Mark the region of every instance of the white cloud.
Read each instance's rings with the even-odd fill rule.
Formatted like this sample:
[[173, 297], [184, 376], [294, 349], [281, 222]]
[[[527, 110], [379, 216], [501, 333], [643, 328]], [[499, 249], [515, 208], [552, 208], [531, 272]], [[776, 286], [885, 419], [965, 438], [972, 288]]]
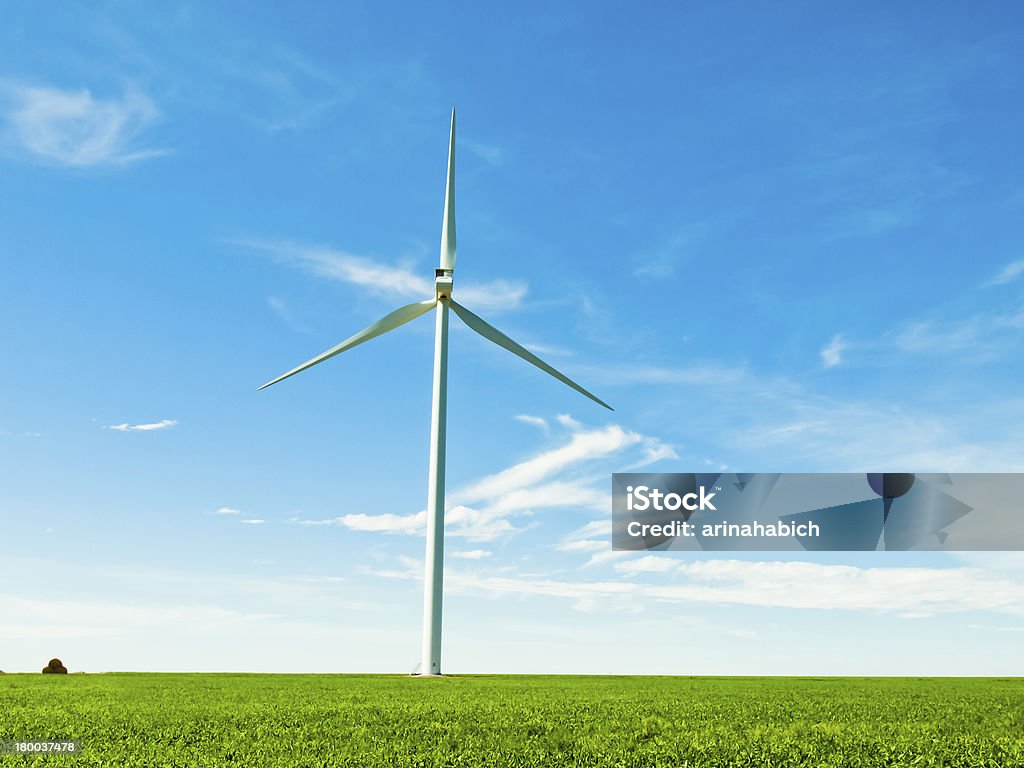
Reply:
[[904, 325], [891, 333], [888, 337], [897, 348], [907, 352], [946, 352], [975, 346], [981, 336], [987, 334], [986, 328], [989, 324], [979, 314], [962, 320], [942, 322], [916, 321]]
[[0, 95], [6, 103], [4, 113], [6, 143], [43, 161], [71, 167], [125, 165], [143, 159], [166, 154], [166, 150], [139, 149], [132, 147], [136, 137], [159, 116], [150, 98], [136, 91], [129, 91], [119, 99], [97, 99], [87, 89], [70, 90], [15, 84], [0, 84]]
[[359, 90], [353, 80], [342, 76], [303, 54], [276, 43], [270, 46], [232, 45], [216, 52], [217, 81], [211, 84], [216, 97], [208, 106], [231, 114], [236, 119], [246, 119], [263, 127], [271, 133], [283, 131], [301, 131], [318, 122], [338, 106], [351, 103]]
[[668, 445], [653, 437], [645, 437], [642, 444], [643, 452], [643, 456], [636, 462], [623, 468], [619, 471], [627, 472], [642, 468], [659, 461], [666, 460], [679, 459], [680, 457], [672, 446]]
[[555, 357], [567, 357], [572, 356], [574, 352], [565, 348], [549, 344], [545, 344], [537, 343], [531, 340], [525, 340], [519, 339], [521, 344], [530, 351], [544, 358]]
[[164, 429], [172, 427], [177, 424], [177, 420], [168, 419], [164, 419], [158, 422], [131, 425], [133, 424], [124, 423], [116, 425], [111, 425], [107, 427], [108, 429], [125, 432], [128, 431], [152, 431]]
[[746, 369], [710, 363], [695, 364], [680, 368], [675, 368], [653, 365], [629, 364], [590, 366], [576, 366], [590, 380], [598, 383], [619, 386], [625, 386], [639, 384], [677, 384], [699, 386], [721, 387], [742, 384], [750, 378]]
[[[321, 622], [323, 615], [352, 617], [352, 611], [367, 611], [367, 616], [381, 617], [386, 611], [363, 594], [374, 585], [358, 590], [339, 588], [338, 578], [302, 570], [295, 575], [271, 575], [263, 568], [244, 568], [227, 573], [164, 569], [151, 564], [144, 566], [118, 565], [106, 558], [99, 564], [68, 559], [48, 560], [10, 557], [0, 561], [0, 584], [19, 584], [18, 594], [0, 593], [0, 612], [18, 618], [0, 626], [5, 671], [38, 669], [51, 654], [38, 661], [39, 648], [56, 638], [101, 638], [100, 643], [74, 642], [58, 653], [72, 670], [151, 670], [163, 671], [212, 669], [209, 648], [230, 647], [241, 637], [253, 636], [255, 624], [259, 626], [258, 637], [276, 636], [260, 654], [239, 660], [237, 655], [230, 657], [230, 670], [283, 671], [288, 665], [268, 650], [275, 644], [286, 644], [288, 636], [310, 637], [324, 631], [338, 639], [350, 632], [373, 632], [344, 623]], [[41, 575], [31, 586], [19, 581], [17, 575], [31, 572]], [[189, 654], [189, 648], [206, 647], [203, 653]], [[223, 672], [224, 654], [214, 653], [222, 659], [215, 667]], [[259, 655], [274, 660], [260, 667]], [[135, 656], [132, 649], [146, 648]]]
[[558, 423], [567, 428], [576, 431], [582, 429], [583, 425], [568, 414], [560, 414], [555, 417]]
[[[270, 254], [276, 260], [323, 278], [359, 286], [377, 295], [410, 299], [425, 300], [434, 296], [434, 284], [428, 269], [415, 269], [409, 264], [389, 264], [329, 247], [284, 241], [236, 240], [232, 244]], [[515, 308], [527, 293], [527, 285], [520, 281], [499, 279], [483, 284], [457, 284], [458, 299], [472, 308], [484, 311]]]
[[566, 552], [591, 552], [602, 551], [610, 549], [611, 545], [609, 540], [581, 539], [565, 541], [555, 546], [555, 550]]
[[[372, 515], [363, 513], [349, 514], [326, 520], [299, 520], [299, 524], [309, 526], [325, 525], [345, 527], [356, 531], [391, 534], [420, 535], [426, 530], [426, 510], [414, 514], [402, 515], [390, 513]], [[499, 515], [464, 506], [453, 506], [446, 509], [446, 537], [463, 538], [472, 541], [490, 541], [519, 530]]]
[[990, 285], [996, 285], [1008, 283], [1015, 280], [1024, 273], [1024, 260], [1018, 260], [1005, 265], [1001, 271], [987, 284]]
[[541, 428], [546, 432], [548, 429], [548, 424], [546, 420], [539, 417], [528, 415], [518, 415], [514, 418], [520, 422]]
[[981, 551], [952, 553], [954, 557], [972, 566], [981, 568], [1015, 578], [1024, 579], [1024, 552]]
[[623, 429], [615, 424], [601, 429], [576, 432], [566, 445], [540, 454], [489, 477], [485, 478], [458, 492], [456, 497], [465, 502], [498, 501], [512, 493], [535, 486], [547, 477], [581, 463], [610, 456], [629, 446], [637, 444], [643, 440], [643, 436]]
[[378, 532], [392, 534], [415, 534], [425, 529], [426, 519], [426, 511], [406, 515], [399, 515], [390, 513], [370, 515], [364, 513], [350, 514], [327, 520], [300, 520], [299, 524], [307, 526], [330, 525], [340, 525], [357, 531]]
[[[655, 367], [641, 369], [623, 362], [592, 368], [593, 377], [620, 384], [676, 384], [665, 392], [661, 407], [668, 412], [691, 400], [704, 405], [687, 411], [688, 436], [734, 455], [705, 460], [722, 471], [749, 456], [772, 455], [782, 471], [862, 471], [879, 466], [920, 471], [1024, 472], [1024, 454], [1010, 427], [1023, 411], [1024, 400], [994, 396], [965, 402], [964, 408], [947, 413], [918, 401], [902, 402], [883, 397], [853, 399], [827, 396], [811, 391], [806, 383], [778, 375], [760, 375], [745, 369], [710, 365], [688, 371]], [[1024, 311], [999, 315], [1005, 328], [1024, 328]], [[683, 386], [694, 387], [695, 394], [678, 392]], [[988, 425], [980, 435], [979, 423]], [[972, 351], [984, 340], [978, 337]]]
[[61, 599], [28, 599], [16, 596], [0, 594], [0, 604], [9, 615], [18, 616], [21, 622], [5, 622], [0, 628], [0, 638], [8, 640], [35, 639], [42, 641], [58, 638], [64, 639], [103, 636], [119, 638], [141, 626], [157, 626], [172, 627], [186, 625], [200, 631], [223, 626], [232, 627], [237, 631], [250, 631], [253, 623], [261, 623], [274, 617], [269, 614], [244, 612], [213, 605], [153, 605]]
[[[955, 359], [996, 360], [1018, 344], [1024, 327], [1024, 306], [1005, 305], [1001, 307], [989, 306], [982, 310], [960, 317], [948, 312], [928, 318], [904, 321], [895, 325], [879, 336], [855, 342], [858, 349], [872, 352], [872, 359], [879, 362], [890, 362], [895, 354], [904, 359], [905, 353], [946, 355], [958, 353]], [[820, 352], [823, 367], [830, 368], [843, 363], [843, 354], [853, 345], [843, 336], [837, 333]], [[1008, 266], [1004, 273], [1014, 275]], [[1001, 282], [1008, 282], [1011, 277]]]
[[316, 584], [336, 584], [349, 582], [348, 577], [338, 576], [322, 575], [318, 576], [308, 575], [304, 575], [300, 576], [296, 576], [295, 579], [297, 581]]
[[490, 541], [521, 530], [514, 526], [502, 516], [491, 511], [477, 509], [463, 505], [458, 505], [448, 508], [446, 515], [446, 535], [465, 538], [471, 541]]
[[645, 454], [641, 465], [652, 463], [656, 461], [681, 458], [672, 446], [665, 444], [654, 438], [647, 438], [644, 442], [644, 447]]
[[[874, 568], [785, 561], [754, 562], [716, 559], [692, 562], [655, 554], [629, 560], [636, 553], [607, 551], [594, 555], [597, 562], [620, 560], [612, 568], [627, 580], [601, 581], [564, 581], [528, 575], [487, 575], [477, 572], [446, 571], [446, 586], [455, 591], [500, 597], [511, 594], [544, 596], [586, 602], [614, 611], [625, 605], [637, 609], [665, 604], [737, 605], [795, 609], [864, 611], [916, 618], [943, 613], [990, 611], [1020, 616], [1024, 611], [1024, 584], [974, 568], [881, 567]], [[392, 578], [417, 579], [422, 577], [411, 564], [407, 570], [378, 573]], [[653, 581], [636, 581], [637, 576], [653, 576]]]
[[1024, 470], [1024, 459], [1019, 442], [1011, 439], [1001, 445], [995, 437], [984, 445], [960, 437], [957, 425], [923, 409], [904, 409], [885, 402], [850, 401], [814, 396], [798, 391], [792, 394], [768, 393], [762, 398], [767, 407], [746, 425], [736, 427], [724, 437], [739, 450], [754, 452], [774, 451], [777, 456], [785, 456], [786, 467], [799, 467], [801, 471], [812, 471], [816, 466], [831, 471], [864, 471], [877, 466], [908, 468], [918, 471], [972, 471], [1011, 472]]
[[469, 541], [478, 542], [494, 541], [499, 538], [522, 530], [514, 526], [500, 515], [489, 511], [458, 505], [447, 509], [446, 516], [446, 535], [465, 538]]
[[487, 550], [477, 549], [478, 550], [454, 551], [450, 553], [452, 557], [459, 559], [478, 560], [490, 557], [493, 553]]
[[462, 141], [459, 143], [473, 154], [481, 159], [490, 166], [495, 167], [502, 165], [504, 156], [502, 149], [498, 147], [470, 141]]
[[[817, 420], [807, 421], [784, 424], [774, 428], [766, 433], [766, 437], [773, 437], [792, 436], [804, 433], [820, 431], [828, 428], [829, 424], [826, 420], [819, 419]], [[708, 465], [712, 465], [716, 463], [709, 459], [705, 459], [704, 463]]]
[[[527, 529], [511, 523], [510, 518], [531, 516], [542, 510], [555, 508], [599, 510], [603, 512], [607, 509], [607, 462], [627, 450], [642, 447], [646, 456], [653, 453], [661, 455], [665, 452], [654, 439], [612, 425], [605, 428], [575, 431], [562, 446], [543, 452], [449, 494], [449, 506], [446, 513], [446, 535], [474, 541], [492, 541]], [[325, 520], [297, 520], [302, 525], [335, 525], [368, 532], [415, 535], [426, 529], [426, 511], [410, 514], [376, 514], [356, 513]]]
[[517, 280], [496, 279], [488, 283], [482, 284], [462, 284], [456, 289], [457, 293], [453, 294], [463, 304], [472, 309], [481, 311], [510, 309], [518, 306], [527, 293], [527, 283]]
[[[243, 514], [242, 511], [235, 508], [225, 506], [219, 508], [213, 512], [214, 515], [237, 517]], [[265, 519], [255, 518], [247, 518], [243, 519], [238, 519], [236, 522], [247, 525], [262, 525], [266, 523]]]
[[981, 610], [992, 610], [1019, 613], [1024, 602], [1024, 584], [974, 568], [861, 567], [800, 562], [753, 562], [715, 559], [696, 562], [668, 559], [672, 568], [653, 562], [664, 558], [649, 555], [636, 560], [615, 565], [615, 571], [628, 576], [655, 571], [676, 574], [680, 583], [646, 586], [649, 595], [662, 599], [695, 602], [802, 608], [864, 610], [913, 614]]
[[588, 561], [584, 564], [583, 568], [590, 568], [598, 565], [602, 565], [612, 561], [619, 560], [631, 556], [633, 553], [625, 551], [619, 551], [613, 550], [609, 548], [603, 551], [598, 551], [591, 555]]
[[296, 320], [285, 301], [275, 296], [270, 296], [267, 300], [267, 304], [272, 310], [285, 324], [289, 328], [294, 331], [302, 333], [310, 333], [309, 329]]
[[[591, 522], [567, 535], [555, 548], [558, 551], [571, 553], [590, 554], [589, 559], [583, 564], [584, 568], [602, 564], [631, 553], [614, 551], [611, 547], [612, 522], [607, 513], [605, 517]], [[602, 506], [608, 506], [606, 497]]]
[[697, 253], [701, 243], [711, 231], [721, 225], [722, 221], [710, 220], [696, 221], [690, 222], [664, 238], [637, 253], [632, 260], [635, 266], [633, 273], [636, 277], [660, 280], [671, 277], [679, 265], [687, 261]]
[[603, 536], [608, 543], [612, 533], [612, 521], [608, 516], [589, 522], [571, 534], [571, 538], [585, 539], [597, 536]]
[[633, 575], [645, 573], [666, 573], [678, 569], [679, 563], [672, 557], [645, 556], [630, 562], [616, 566], [615, 570], [626, 575]]
[[575, 481], [554, 481], [511, 490], [497, 497], [486, 500], [486, 509], [492, 512], [505, 513], [528, 512], [544, 508], [561, 507], [599, 507], [605, 505], [607, 498], [605, 493]]
[[305, 246], [289, 243], [283, 243], [266, 247], [275, 255], [291, 265], [298, 266], [318, 276], [367, 288], [376, 293], [398, 295], [409, 298], [426, 299], [434, 293], [432, 282], [423, 274], [413, 271], [407, 267], [390, 265], [342, 251], [319, 246]]
[[1024, 328], [1024, 307], [1009, 308], [1005, 307], [1000, 309], [988, 309], [966, 317], [949, 320], [928, 320], [908, 322], [888, 332], [881, 343], [905, 352], [946, 354], [956, 351], [963, 351], [977, 355], [989, 354], [1006, 349], [1008, 343], [1016, 344], [1020, 333]]
[[829, 344], [820, 350], [823, 366], [826, 368], [834, 367], [842, 362], [842, 354], [847, 346], [841, 335], [837, 334], [832, 337]]

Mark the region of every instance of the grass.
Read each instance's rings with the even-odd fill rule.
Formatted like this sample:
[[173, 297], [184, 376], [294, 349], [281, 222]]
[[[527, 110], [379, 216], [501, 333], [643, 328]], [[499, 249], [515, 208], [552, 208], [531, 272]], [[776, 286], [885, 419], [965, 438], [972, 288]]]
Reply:
[[475, 676], [422, 680], [404, 677], [343, 675], [140, 674], [47, 676], [0, 675], [0, 739], [76, 738], [84, 750], [76, 756], [0, 756], [0, 765], [33, 764], [88, 766], [510, 766], [922, 766], [1010, 768], [1024, 766], [1024, 679], [578, 677], [574, 676]]

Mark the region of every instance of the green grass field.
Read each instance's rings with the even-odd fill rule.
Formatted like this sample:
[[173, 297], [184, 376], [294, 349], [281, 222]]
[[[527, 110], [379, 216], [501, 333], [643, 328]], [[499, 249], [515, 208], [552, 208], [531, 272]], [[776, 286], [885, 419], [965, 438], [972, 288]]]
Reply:
[[0, 756], [0, 763], [90, 766], [328, 766], [965, 766], [1024, 766], [1024, 679], [752, 678], [587, 677], [567, 676], [473, 676], [426, 680], [390, 676], [194, 674], [122, 674], [51, 676], [0, 675], [0, 739], [76, 738], [84, 745], [78, 756]]

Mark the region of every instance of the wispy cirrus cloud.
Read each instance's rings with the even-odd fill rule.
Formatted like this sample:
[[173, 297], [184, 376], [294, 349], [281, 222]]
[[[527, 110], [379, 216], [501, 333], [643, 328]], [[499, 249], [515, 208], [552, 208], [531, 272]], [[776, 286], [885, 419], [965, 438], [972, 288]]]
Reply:
[[[839, 609], [926, 614], [941, 612], [988, 610], [1020, 613], [1024, 598], [1024, 584], [976, 568], [862, 567], [794, 561], [754, 562], [716, 559], [693, 562], [649, 555], [614, 565], [614, 570], [624, 576], [660, 575], [657, 590], [665, 589], [664, 596], [681, 598], [680, 589], [684, 587], [692, 592], [686, 599], [699, 602], [821, 609]], [[675, 576], [675, 582], [662, 586], [666, 576]]]
[[547, 421], [543, 418], [524, 414], [514, 416], [517, 421], [537, 427], [547, 432], [549, 428]]
[[458, 559], [473, 560], [479, 560], [487, 558], [491, 556], [493, 553], [487, 550], [478, 549], [476, 550], [457, 550], [450, 553], [451, 556]]
[[886, 340], [902, 351], [924, 353], [937, 352], [941, 353], [969, 349], [981, 352], [997, 347], [1011, 335], [1017, 335], [1024, 331], [1024, 308], [978, 312], [962, 319], [933, 321], [929, 320], [912, 322], [898, 328], [887, 335]]
[[407, 534], [416, 534], [425, 528], [426, 512], [422, 511], [417, 513], [403, 515], [388, 513], [371, 515], [363, 513], [348, 514], [334, 518], [317, 520], [309, 519], [302, 519], [295, 521], [304, 526], [344, 526], [353, 530], [394, 534], [398, 533]]
[[839, 365], [842, 361], [842, 353], [846, 349], [847, 345], [841, 334], [836, 334], [832, 338], [829, 344], [822, 348], [820, 352], [822, 363], [825, 368], [830, 368]]
[[[51, 598], [34, 599], [11, 595], [0, 595], [0, 600], [7, 611], [16, 611], [21, 623], [6, 622], [0, 630], [0, 638], [10, 641], [29, 639], [42, 642], [57, 638], [69, 640], [95, 636], [124, 637], [126, 627], [136, 627], [141, 625], [175, 627], [185, 624], [206, 629], [224, 625], [232, 626], [241, 632], [250, 629], [254, 623], [263, 623], [275, 618], [272, 614], [243, 612], [214, 605], [153, 605], [123, 602]], [[61, 619], [53, 620], [59, 614]]]
[[966, 186], [969, 178], [960, 171], [945, 165], [926, 148], [910, 145], [890, 145], [879, 142], [877, 136], [852, 133], [836, 140], [833, 149], [790, 169], [793, 181], [807, 186], [809, 202], [820, 210], [820, 225], [826, 230], [822, 233], [831, 239], [881, 236], [919, 221], [933, 202], [950, 199]]
[[[308, 56], [305, 52], [276, 43], [269, 45], [256, 45], [251, 41], [234, 38], [213, 53], [205, 65], [210, 76], [209, 88], [198, 96], [207, 100], [210, 107], [232, 113], [232, 117], [246, 119], [272, 133], [302, 131], [323, 120], [335, 110], [350, 105], [361, 88], [348, 72], [335, 72], [329, 64]], [[193, 56], [204, 57], [204, 52], [192, 51]]]
[[224, 506], [217, 509], [210, 514], [217, 516], [222, 516], [230, 518], [240, 524], [252, 526], [258, 526], [266, 524], [266, 519], [250, 517], [246, 518], [240, 517], [244, 514], [240, 509]]
[[[1024, 453], [1011, 428], [1024, 403], [1011, 396], [979, 398], [952, 412], [929, 407], [915, 400], [903, 402], [884, 397], [844, 397], [822, 393], [812, 383], [778, 374], [762, 374], [744, 367], [711, 362], [693, 366], [634, 365], [628, 361], [616, 360], [587, 369], [589, 377], [619, 386], [642, 384], [662, 388], [662, 409], [687, 408], [687, 440], [703, 443], [716, 453], [716, 460], [704, 463], [721, 470], [770, 455], [775, 466], [784, 471], [864, 471], [877, 466], [905, 468], [910, 471], [1021, 471], [1024, 467]], [[1009, 333], [1019, 321], [1024, 331], [1024, 317], [1005, 312], [998, 315]], [[867, 342], [856, 342], [857, 349], [868, 349]], [[979, 424], [991, 425], [979, 433]], [[625, 471], [621, 463], [614, 471]]]
[[561, 425], [569, 430], [576, 431], [582, 429], [583, 425], [569, 414], [558, 414], [556, 417], [556, 421]]
[[708, 362], [676, 367], [636, 363], [609, 365], [580, 365], [576, 367], [591, 381], [612, 386], [625, 386], [641, 384], [673, 384], [720, 387], [740, 384], [750, 379], [750, 374], [746, 369], [714, 362]]
[[610, 540], [584, 539], [567, 539], [555, 546], [555, 550], [563, 552], [574, 552], [587, 553], [610, 550], [611, 545]]
[[677, 459], [681, 458], [674, 447], [655, 438], [646, 437], [641, 441], [642, 456], [636, 461], [616, 471], [628, 472], [646, 467], [659, 461]]
[[662, 280], [673, 276], [680, 264], [693, 257], [701, 243], [718, 222], [708, 220], [699, 222], [691, 222], [649, 247], [637, 253], [632, 259], [634, 265], [633, 275], [642, 279]]
[[[985, 611], [1021, 616], [1024, 612], [1024, 584], [978, 568], [880, 567], [869, 568], [797, 561], [681, 560], [662, 555], [635, 557], [635, 553], [607, 552], [616, 580], [560, 580], [529, 575], [446, 570], [446, 588], [453, 592], [474, 593], [497, 599], [511, 594], [567, 599], [582, 605], [616, 611], [625, 606], [638, 611], [668, 603], [782, 608], [809, 610], [840, 610], [891, 613], [910, 619], [950, 613]], [[405, 568], [371, 572], [385, 578], [421, 580], [423, 563], [410, 558], [399, 558]]]
[[474, 155], [482, 160], [488, 165], [492, 167], [497, 167], [502, 165], [504, 158], [504, 152], [500, 147], [467, 140], [464, 140], [459, 142]]
[[1000, 272], [987, 283], [987, 285], [996, 285], [1005, 284], [1013, 281], [1020, 277], [1024, 272], [1024, 260], [1017, 260], [1004, 266]]
[[604, 428], [575, 432], [566, 443], [557, 448], [542, 452], [533, 457], [479, 481], [457, 492], [455, 496], [464, 502], [488, 502], [508, 505], [512, 496], [527, 491], [536, 492], [543, 481], [578, 464], [606, 457], [642, 441], [642, 435], [624, 429], [616, 424]]
[[[280, 263], [293, 267], [322, 278], [362, 287], [377, 295], [422, 300], [434, 296], [434, 282], [429, 278], [430, 270], [414, 268], [411, 264], [391, 264], [325, 246], [283, 241], [240, 239], [228, 240], [230, 244], [267, 254]], [[486, 310], [512, 309], [518, 306], [527, 293], [527, 284], [521, 281], [499, 279], [483, 284], [458, 284], [458, 299], [475, 309]]]
[[[995, 359], [1011, 345], [1017, 344], [1024, 329], [1024, 305], [1012, 302], [997, 305], [986, 299], [966, 313], [958, 306], [953, 310], [949, 305], [922, 317], [910, 318], [895, 323], [882, 333], [870, 338], [848, 340], [844, 334], [836, 334], [820, 351], [823, 367], [828, 368], [844, 363], [844, 353], [854, 348], [859, 352], [870, 352], [872, 361], [890, 361], [893, 354], [944, 354], [965, 351], [971, 360]], [[1005, 265], [998, 276], [985, 285], [995, 285], [1011, 282], [1024, 273], [1024, 260]]]
[[145, 432], [166, 429], [175, 426], [178, 422], [172, 419], [164, 419], [158, 422], [134, 424], [124, 423], [105, 427], [112, 430], [124, 432], [133, 431], [141, 431]]
[[147, 96], [136, 90], [129, 90], [119, 98], [96, 98], [89, 89], [66, 90], [50, 87], [7, 82], [0, 84], [0, 101], [4, 131], [3, 141], [8, 152], [43, 162], [69, 167], [123, 166], [145, 159], [167, 154], [169, 150], [141, 148], [136, 144], [140, 134], [159, 118], [159, 112]]
[[267, 304], [276, 315], [284, 322], [287, 327], [296, 332], [308, 334], [311, 331], [301, 323], [298, 322], [284, 300], [274, 296], [270, 296], [267, 300]]
[[[426, 529], [426, 510], [404, 515], [391, 513], [377, 514], [354, 513], [324, 520], [298, 520], [301, 526], [340, 526], [357, 531], [390, 534], [421, 535]], [[446, 509], [445, 518], [446, 536], [480, 542], [491, 541], [519, 530], [506, 519], [461, 505]]]
[[[491, 541], [526, 529], [512, 521], [518, 518], [528, 518], [546, 509], [569, 508], [604, 511], [608, 497], [603, 487], [612, 462], [638, 457], [641, 465], [665, 456], [665, 450], [657, 439], [627, 430], [617, 425], [589, 429], [575, 422], [576, 426], [558, 447], [541, 451], [529, 458], [450, 493], [446, 518], [446, 535], [474, 541]], [[355, 513], [324, 520], [299, 520], [301, 525], [337, 525], [360, 531], [396, 534], [420, 534], [426, 527], [426, 511], [405, 514], [377, 514]]]

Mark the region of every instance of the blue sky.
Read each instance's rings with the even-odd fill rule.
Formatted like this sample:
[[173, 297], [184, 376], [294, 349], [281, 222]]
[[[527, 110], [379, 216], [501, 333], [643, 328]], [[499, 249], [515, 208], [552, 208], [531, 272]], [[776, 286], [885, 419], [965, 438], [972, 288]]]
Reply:
[[1015, 4], [651, 4], [534, 4], [499, 10], [465, 5], [66, 4], [58, 14], [30, 4], [8, 10], [0, 34], [0, 355], [0, 519], [7, 544], [0, 566], [0, 669], [33, 671], [57, 654], [74, 670], [410, 671], [418, 660], [433, 323], [425, 318], [260, 394], [255, 388], [402, 304], [429, 297], [440, 232], [449, 109], [459, 109], [456, 298], [612, 404], [611, 414], [452, 321], [444, 667], [449, 671], [812, 674], [1023, 674], [1024, 562], [1017, 554], [637, 555], [609, 551], [611, 471], [1024, 471], [1021, 344], [1024, 332], [1022, 8]]

